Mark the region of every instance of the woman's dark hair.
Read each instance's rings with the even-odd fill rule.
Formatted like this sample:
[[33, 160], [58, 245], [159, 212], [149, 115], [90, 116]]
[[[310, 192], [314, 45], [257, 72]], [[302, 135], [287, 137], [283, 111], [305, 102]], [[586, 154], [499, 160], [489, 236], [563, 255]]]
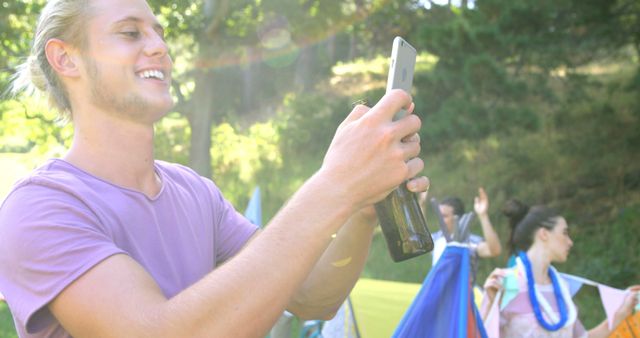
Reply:
[[452, 207], [455, 215], [460, 216], [464, 215], [464, 205], [462, 201], [457, 197], [448, 197], [446, 198], [439, 203], [442, 205], [446, 205]]
[[554, 228], [556, 223], [555, 219], [561, 216], [554, 209], [541, 205], [534, 206], [530, 207], [516, 199], [511, 199], [504, 203], [502, 210], [503, 214], [509, 218], [509, 222], [511, 229], [511, 234], [509, 240], [509, 247], [511, 254], [515, 254], [519, 251], [527, 251], [533, 243], [534, 235], [537, 229], [541, 228], [545, 228], [550, 230]]

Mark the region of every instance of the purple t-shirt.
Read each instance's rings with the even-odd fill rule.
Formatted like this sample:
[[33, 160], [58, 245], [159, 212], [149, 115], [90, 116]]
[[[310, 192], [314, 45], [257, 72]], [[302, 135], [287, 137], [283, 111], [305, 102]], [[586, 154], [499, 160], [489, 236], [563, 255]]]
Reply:
[[162, 181], [161, 191], [152, 199], [140, 192], [118, 186], [91, 175], [62, 160], [50, 160], [26, 178], [17, 183], [0, 207], [0, 291], [5, 295], [20, 337], [69, 336], [49, 312], [47, 305], [67, 286], [93, 266], [113, 254], [126, 254], [138, 262], [153, 277], [167, 298], [171, 297], [200, 279], [222, 262], [234, 256], [255, 232], [257, 228], [233, 208], [213, 183], [184, 166], [157, 161], [154, 168]]

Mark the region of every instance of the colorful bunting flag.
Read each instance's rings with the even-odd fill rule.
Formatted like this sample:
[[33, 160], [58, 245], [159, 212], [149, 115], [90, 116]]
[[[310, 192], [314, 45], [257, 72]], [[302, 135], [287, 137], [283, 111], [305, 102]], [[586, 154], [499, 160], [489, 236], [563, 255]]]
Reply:
[[520, 288], [516, 274], [516, 270], [511, 268], [503, 280], [503, 285], [504, 291], [503, 295], [501, 299], [500, 310], [504, 309], [508, 303], [509, 303], [516, 297], [519, 292]]
[[248, 204], [247, 208], [244, 213], [244, 216], [248, 219], [254, 224], [260, 227], [262, 226], [262, 219], [261, 200], [261, 196], [260, 187], [256, 187]]
[[617, 309], [621, 306], [624, 301], [627, 294], [627, 291], [614, 288], [602, 284], [598, 284], [598, 288], [602, 302], [607, 318], [609, 330], [613, 330], [613, 325], [614, 315]]

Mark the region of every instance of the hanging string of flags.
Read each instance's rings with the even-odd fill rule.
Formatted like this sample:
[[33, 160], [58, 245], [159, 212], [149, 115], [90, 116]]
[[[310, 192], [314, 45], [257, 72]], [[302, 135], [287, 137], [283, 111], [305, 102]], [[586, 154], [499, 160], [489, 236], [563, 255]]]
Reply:
[[[561, 273], [562, 277], [566, 280], [569, 285], [572, 297], [580, 290], [580, 288], [584, 285], [592, 286], [598, 289], [607, 318], [610, 331], [612, 328], [613, 318], [616, 310], [619, 308], [624, 301], [629, 291], [615, 288], [599, 283], [581, 277], [563, 273]], [[640, 302], [636, 308], [636, 311], [640, 311]]]

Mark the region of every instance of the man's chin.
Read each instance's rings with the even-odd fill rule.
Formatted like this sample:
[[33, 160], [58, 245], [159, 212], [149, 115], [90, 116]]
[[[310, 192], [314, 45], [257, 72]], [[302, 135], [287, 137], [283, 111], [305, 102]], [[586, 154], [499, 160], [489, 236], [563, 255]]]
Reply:
[[158, 121], [170, 113], [174, 110], [175, 104], [171, 103], [173, 104], [160, 105], [156, 106], [156, 109], [154, 109], [156, 113], [154, 114], [155, 116], [154, 123]]

